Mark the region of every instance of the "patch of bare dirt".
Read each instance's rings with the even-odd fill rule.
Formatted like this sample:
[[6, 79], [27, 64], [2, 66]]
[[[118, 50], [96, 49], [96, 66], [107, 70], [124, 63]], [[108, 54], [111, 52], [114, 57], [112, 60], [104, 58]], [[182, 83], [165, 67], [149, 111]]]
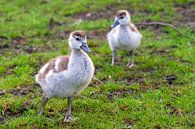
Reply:
[[28, 53], [32, 53], [36, 52], [41, 51], [39, 48], [30, 46], [26, 46], [25, 48], [24, 46], [24, 51]]
[[162, 81], [156, 82], [158, 81], [155, 82], [145, 83], [140, 86], [142, 92], [145, 92], [150, 89], [159, 89], [163, 84], [167, 84]]
[[[15, 55], [20, 54], [23, 52], [31, 53], [37, 51], [37, 49], [35, 48], [30, 48], [32, 47], [28, 46], [27, 41], [28, 43], [27, 37], [21, 36], [18, 36], [14, 37], [10, 39], [9, 39], [6, 37], [3, 38], [3, 41], [1, 37], [0, 39], [0, 52], [2, 52], [2, 54], [6, 51], [8, 51]], [[6, 40], [8, 40], [8, 43], [2, 43]]]
[[94, 20], [105, 18], [107, 19], [113, 17], [113, 12], [109, 11], [108, 12], [104, 11], [99, 11], [101, 12], [96, 13], [98, 12], [92, 13], [84, 13], [76, 15], [74, 18], [78, 19], [89, 20], [89, 21]]
[[20, 114], [26, 110], [28, 110], [23, 107], [20, 107], [22, 108], [16, 111], [11, 110], [11, 108], [10, 107], [4, 108], [3, 113], [4, 118], [5, 117], [10, 116], [14, 117], [12, 116], [16, 117], [20, 116]]
[[156, 126], [155, 124], [155, 129], [162, 129], [162, 126], [158, 124]]
[[177, 10], [177, 12], [181, 14], [183, 16], [182, 19], [180, 19], [176, 20], [176, 24], [181, 25], [181, 24], [184, 25], [191, 26], [189, 27], [195, 28], [195, 11], [191, 9], [191, 6], [195, 4], [195, 2], [189, 2], [185, 4], [180, 5], [182, 4], [175, 4], [175, 6]]
[[0, 90], [0, 96], [4, 95], [5, 93], [5, 91], [4, 90]]
[[152, 73], [155, 72], [156, 69], [151, 67], [149, 68], [144, 68], [143, 67], [142, 72]]
[[32, 92], [31, 86], [26, 86], [28, 87], [18, 87], [9, 91], [9, 93], [16, 95], [16, 96], [21, 95], [25, 95], [31, 92]]
[[[108, 31], [103, 32], [105, 31], [101, 31], [93, 30], [95, 31], [91, 31], [87, 32], [87, 39], [96, 39], [98, 36], [98, 39], [106, 39], [106, 35]], [[72, 31], [66, 30], [61, 31], [57, 32], [57, 34], [52, 38], [56, 38], [63, 39], [63, 40], [68, 38], [71, 32]], [[54, 25], [48, 25], [53, 28], [55, 27], [57, 23], [49, 23], [52, 24], [56, 24]]]
[[193, 62], [182, 58], [182, 57], [168, 56], [167, 56], [169, 60], [173, 60], [184, 64], [186, 65], [193, 66]]
[[140, 84], [144, 84], [145, 82], [144, 78], [139, 77], [141, 78], [127, 78], [125, 79], [126, 83], [130, 85], [136, 83]]
[[161, 49], [157, 48], [153, 48], [150, 53], [151, 54], [158, 54], [163, 55], [161, 54], [166, 54], [170, 53], [170, 50], [167, 48], [159, 48]]
[[100, 31], [102, 32], [98, 31], [94, 30], [95, 31], [89, 31], [87, 35], [89, 36], [87, 36], [89, 40], [90, 39], [96, 39], [98, 36], [98, 39], [102, 39], [105, 40], [106, 38], [106, 34], [107, 36], [108, 31], [104, 32]]
[[[4, 48], [3, 42], [9, 39], [5, 36], [0, 36], [0, 49], [3, 48]], [[6, 47], [6, 46], [5, 45], [5, 47]]]
[[41, 0], [40, 3], [45, 4], [46, 4], [50, 1], [48, 0]]
[[[17, 37], [14, 37], [10, 39], [9, 39], [6, 37], [0, 37], [0, 49], [11, 49], [12, 52], [19, 53], [24, 49], [24, 51], [29, 52], [36, 51], [37, 49], [38, 48], [33, 48], [30, 46], [28, 46], [27, 41], [28, 43], [27, 37], [19, 36], [15, 36]], [[2, 42], [6, 40], [9, 40], [9, 44], [3, 44]]]
[[171, 83], [172, 85], [173, 83], [177, 78], [176, 75], [167, 75], [165, 78], [167, 82], [170, 86]]
[[124, 79], [127, 84], [132, 85], [136, 83], [138, 83], [140, 87], [140, 89], [138, 88], [139, 89], [134, 89], [132, 90], [139, 91], [146, 92], [147, 90], [152, 88], [155, 89], [159, 88], [159, 87], [158, 83], [152, 83], [152, 85], [147, 83], [144, 78], [140, 77], [136, 77], [138, 78], [128, 78]]
[[171, 115], [175, 114], [179, 116], [183, 115], [185, 112], [179, 109], [178, 109], [170, 104], [169, 102], [168, 105], [167, 103], [165, 107], [166, 109], [170, 109], [169, 115], [170, 114]]
[[2, 119], [0, 116], [0, 123], [1, 123], [5, 124], [6, 122], [9, 118], [9, 117], [13, 118], [14, 117], [18, 117], [26, 111], [28, 110], [28, 106], [30, 105], [30, 100], [28, 100], [24, 102], [23, 105], [20, 106], [20, 107], [12, 109], [10, 104], [8, 103], [5, 104], [1, 107], [3, 108], [2, 115]]
[[126, 119], [124, 120], [126, 125], [127, 125], [127, 128], [131, 128], [136, 122], [136, 120], [130, 119]]
[[0, 56], [2, 54], [3, 56], [3, 49], [9, 48], [9, 45], [4, 43], [4, 42], [8, 40], [8, 38], [4, 36], [0, 36]]
[[60, 21], [57, 21], [53, 19], [55, 18], [50, 18], [49, 23], [49, 28], [52, 29], [56, 26], [60, 26], [64, 25], [64, 22]]
[[[104, 9], [96, 11], [97, 12], [91, 12], [93, 13], [89, 12], [81, 13], [75, 16], [74, 18], [77, 19], [89, 20], [89, 21], [93, 20], [104, 19], [114, 19], [114, 16], [117, 11], [121, 9], [119, 5], [118, 7], [119, 4], [115, 4], [113, 5], [107, 5]], [[127, 10], [131, 13], [129, 14], [134, 14], [134, 10], [133, 9], [129, 9]], [[121, 6], [121, 3], [120, 4]]]
[[123, 89], [114, 90], [110, 91], [110, 92], [107, 97], [107, 98], [112, 101], [112, 99], [113, 101], [116, 96], [121, 98], [131, 94], [137, 92], [136, 90], [132, 89], [127, 89], [129, 90], [125, 89], [121, 88]]
[[109, 5], [104, 8], [106, 9], [100, 10], [97, 12], [92, 12], [94, 13], [87, 12], [76, 15], [74, 18], [76, 19], [91, 20], [89, 21], [93, 20], [102, 19], [104, 18], [107, 19], [112, 17], [113, 19], [114, 17], [114, 15], [117, 9], [113, 7], [116, 7], [112, 5]]
[[[34, 38], [34, 37], [16, 36], [12, 38], [8, 38], [3, 36], [0, 36], [0, 54], [2, 54], [7, 51], [11, 52], [11, 54], [16, 55], [23, 53], [28, 53], [43, 52], [47, 52], [52, 50], [55, 49], [55, 46], [43, 45], [36, 46], [34, 45], [28, 44], [28, 38]], [[59, 39], [67, 39], [70, 33], [71, 32], [64, 31], [60, 31], [62, 32], [58, 32], [55, 34], [51, 34], [47, 32], [44, 35], [44, 40], [45, 43], [49, 41], [53, 41]], [[60, 22], [52, 21], [51, 19], [51, 24], [57, 24], [57, 25], [61, 24]], [[36, 34], [35, 38], [37, 36]]]
[[0, 124], [5, 124], [6, 122], [5, 118], [1, 117], [0, 118]]
[[10, 45], [16, 49], [18, 49], [23, 45], [27, 43], [27, 38], [25, 37], [19, 36], [15, 36], [17, 37], [13, 37], [10, 41]]
[[60, 31], [57, 33], [57, 37], [61, 39], [67, 39], [69, 36], [71, 32], [72, 31], [63, 30], [65, 31]]

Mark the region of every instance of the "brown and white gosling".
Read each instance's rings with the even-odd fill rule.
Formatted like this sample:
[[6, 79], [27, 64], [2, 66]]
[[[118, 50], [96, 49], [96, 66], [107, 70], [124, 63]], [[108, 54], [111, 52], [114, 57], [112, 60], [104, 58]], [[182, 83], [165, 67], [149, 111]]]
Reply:
[[66, 98], [67, 96], [68, 100], [68, 110], [65, 116], [64, 122], [70, 122], [71, 120], [71, 109], [72, 101], [73, 97], [79, 94], [83, 89], [87, 87], [91, 80], [94, 75], [94, 66], [90, 58], [87, 54], [90, 50], [87, 44], [87, 41], [85, 32], [79, 30], [71, 33], [69, 37], [69, 45], [71, 49], [71, 55], [69, 56], [60, 56], [51, 60], [42, 67], [36, 76], [36, 82], [39, 83], [43, 91], [44, 96], [43, 97], [42, 102], [42, 106], [40, 111], [39, 114], [43, 114], [45, 106], [49, 99], [53, 97]]
[[115, 20], [113, 24], [112, 25], [112, 29], [108, 34], [107, 36], [108, 42], [112, 52], [112, 60], [111, 65], [114, 65], [114, 61], [116, 56], [116, 50], [124, 50], [130, 52], [131, 52], [131, 61], [126, 65], [130, 67], [134, 66], [134, 58], [133, 60], [135, 50], [137, 49], [140, 44], [142, 36], [141, 34], [136, 27], [131, 21], [130, 14], [125, 10], [119, 10], [116, 14], [115, 16]]

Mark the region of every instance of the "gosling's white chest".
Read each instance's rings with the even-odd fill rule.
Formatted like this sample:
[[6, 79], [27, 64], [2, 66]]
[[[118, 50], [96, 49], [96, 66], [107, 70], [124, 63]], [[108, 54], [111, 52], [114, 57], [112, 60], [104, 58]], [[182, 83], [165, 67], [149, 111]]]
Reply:
[[128, 51], [136, 49], [140, 44], [142, 36], [139, 32], [135, 32], [131, 30], [129, 26], [120, 26], [120, 25], [116, 27], [114, 31], [113, 31], [108, 34], [108, 38], [111, 49], [128, 50]]
[[126, 50], [131, 50], [135, 49], [140, 45], [141, 37], [142, 37], [140, 33], [139, 32], [135, 32], [130, 29], [130, 27], [126, 26], [122, 27], [124, 26], [118, 26], [117, 31], [116, 29], [117, 37], [117, 41], [116, 48]]
[[49, 96], [46, 97], [59, 97], [63, 98], [65, 97], [74, 96], [78, 94], [85, 88], [86, 88], [92, 78], [94, 74], [94, 68], [93, 64], [91, 60], [87, 55], [81, 56], [74, 56], [73, 54], [73, 57], [70, 57], [70, 62], [68, 66], [68, 70], [60, 72], [61, 73], [55, 73], [51, 71], [50, 72], [47, 76], [46, 79], [46, 85], [48, 85], [44, 87], [44, 91], [48, 93], [45, 94]]
[[120, 49], [120, 48], [123, 49], [129, 49], [130, 45], [131, 47], [133, 43], [132, 42], [132, 36], [129, 34], [131, 33], [129, 29], [127, 28], [121, 28], [120, 25], [117, 29], [116, 34], [117, 32], [117, 42], [118, 42], [116, 46], [117, 47]]

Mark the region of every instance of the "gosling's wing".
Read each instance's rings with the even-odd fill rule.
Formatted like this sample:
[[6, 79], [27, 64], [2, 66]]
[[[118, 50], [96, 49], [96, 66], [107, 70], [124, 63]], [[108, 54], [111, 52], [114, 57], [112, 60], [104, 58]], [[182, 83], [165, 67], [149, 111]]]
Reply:
[[68, 69], [69, 57], [70, 56], [61, 56], [57, 58], [56, 59], [54, 68], [54, 72], [60, 72]]
[[56, 73], [66, 70], [67, 70], [69, 61], [69, 56], [60, 56], [51, 60], [42, 67], [36, 76], [36, 81], [39, 82], [45, 79], [45, 78], [49, 72], [49, 71], [53, 70], [52, 71]]
[[129, 24], [130, 26], [131, 31], [135, 32], [139, 32], [136, 26], [132, 23]]

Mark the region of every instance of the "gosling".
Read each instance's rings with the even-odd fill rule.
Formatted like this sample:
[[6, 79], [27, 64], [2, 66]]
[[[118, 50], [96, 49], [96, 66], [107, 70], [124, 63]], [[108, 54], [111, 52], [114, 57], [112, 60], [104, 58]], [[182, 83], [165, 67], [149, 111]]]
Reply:
[[112, 60], [111, 65], [114, 65], [114, 63], [116, 55], [116, 51], [119, 50], [123, 50], [128, 51], [131, 55], [130, 62], [126, 65], [130, 68], [134, 66], [134, 54], [136, 50], [139, 46], [141, 42], [142, 36], [141, 34], [136, 27], [131, 21], [130, 14], [125, 10], [120, 10], [116, 13], [115, 18], [115, 20], [111, 27], [112, 27], [111, 31], [107, 34], [107, 37], [110, 48], [112, 52]]
[[94, 75], [94, 66], [92, 61], [86, 52], [90, 52], [90, 50], [87, 44], [87, 40], [86, 35], [84, 31], [79, 30], [71, 33], [69, 37], [69, 45], [71, 49], [71, 55], [69, 56], [60, 56], [51, 60], [42, 67], [36, 76], [36, 81], [41, 87], [43, 91], [43, 96], [41, 109], [39, 112], [40, 116], [44, 113], [44, 109], [46, 104], [50, 98], [56, 97], [61, 98], [68, 98], [68, 110], [65, 116], [64, 121], [65, 122], [71, 122], [72, 119], [71, 112], [72, 101], [73, 97], [77, 95], [84, 89], [88, 86], [91, 80]]

